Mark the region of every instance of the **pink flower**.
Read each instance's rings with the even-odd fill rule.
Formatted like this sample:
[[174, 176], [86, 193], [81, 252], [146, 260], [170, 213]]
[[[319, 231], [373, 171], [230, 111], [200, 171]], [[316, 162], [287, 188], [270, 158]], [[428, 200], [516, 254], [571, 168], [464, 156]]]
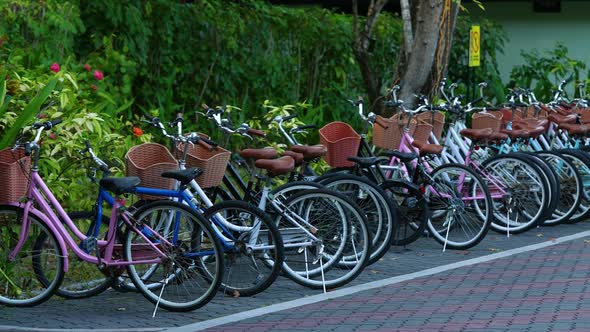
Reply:
[[50, 70], [55, 73], [59, 72], [60, 70], [60, 65], [58, 63], [54, 63], [50, 66]]
[[58, 137], [57, 136], [56, 134], [52, 132], [52, 133], [49, 134], [49, 138], [54, 140]]
[[95, 70], [94, 73], [94, 78], [97, 80], [103, 80], [104, 78], [104, 76], [102, 72], [98, 70]]
[[91, 88], [96, 91], [98, 89], [97, 85], [93, 84], [92, 83]]
[[83, 65], [83, 68], [88, 72], [90, 72], [92, 68], [91, 67], [90, 65], [86, 63], [86, 64]]

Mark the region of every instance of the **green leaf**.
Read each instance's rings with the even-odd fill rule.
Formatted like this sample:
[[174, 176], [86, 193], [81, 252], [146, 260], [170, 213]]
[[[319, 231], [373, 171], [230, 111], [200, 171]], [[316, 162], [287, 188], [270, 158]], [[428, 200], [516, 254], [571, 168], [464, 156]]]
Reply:
[[42, 105], [53, 90], [57, 82], [57, 78], [52, 78], [44, 88], [25, 106], [21, 115], [17, 118], [15, 122], [7, 131], [0, 141], [0, 149], [4, 149], [12, 144], [19, 132], [39, 111]]

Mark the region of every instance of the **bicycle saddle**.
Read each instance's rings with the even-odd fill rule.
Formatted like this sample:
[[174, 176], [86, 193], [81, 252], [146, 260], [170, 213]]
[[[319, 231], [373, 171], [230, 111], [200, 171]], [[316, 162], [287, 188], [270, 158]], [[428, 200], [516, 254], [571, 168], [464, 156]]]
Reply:
[[289, 156], [284, 156], [277, 159], [262, 159], [256, 160], [255, 165], [258, 168], [264, 169], [268, 171], [272, 175], [270, 176], [275, 176], [289, 173], [294, 168], [295, 164], [294, 159]]
[[476, 129], [468, 128], [460, 131], [460, 134], [474, 141], [479, 141], [489, 139], [490, 137], [493, 133], [493, 129], [489, 128]]
[[204, 172], [199, 168], [193, 167], [183, 170], [176, 170], [166, 171], [160, 174], [162, 177], [175, 179], [180, 181], [183, 186], [189, 183], [195, 178], [201, 175]]
[[421, 142], [415, 140], [412, 143], [413, 146], [419, 149], [420, 155], [421, 156], [425, 156], [431, 154], [433, 154], [438, 155], [442, 153], [443, 148], [441, 145], [433, 144], [429, 144]]
[[304, 159], [304, 155], [303, 154], [292, 151], [284, 151], [283, 154], [283, 156], [289, 156], [293, 158], [295, 163], [295, 166], [299, 166], [303, 163]]
[[577, 120], [577, 116], [578, 115], [574, 114], [563, 115], [555, 113], [550, 113], [547, 118], [548, 120], [557, 124], [563, 124], [567, 123], [572, 124], [576, 122]]
[[137, 177], [122, 177], [118, 178], [104, 178], [99, 181], [100, 186], [107, 190], [112, 192], [117, 195], [120, 195], [124, 193], [131, 193], [135, 192], [136, 186], [142, 181]]
[[565, 130], [570, 134], [575, 135], [585, 135], [590, 129], [590, 128], [585, 125], [570, 123], [561, 123], [560, 125], [559, 123], [559, 128]]
[[395, 157], [399, 159], [399, 160], [403, 162], [407, 162], [415, 159], [418, 158], [418, 154], [414, 153], [406, 153], [395, 150], [391, 150], [383, 152], [383, 154], [389, 157]]
[[244, 149], [239, 152], [240, 156], [244, 158], [252, 158], [256, 160], [259, 159], [274, 159], [278, 157], [278, 153], [276, 149], [272, 148], [253, 149], [247, 148], [248, 149]]
[[359, 157], [353, 156], [355, 157], [348, 157], [347, 160], [350, 161], [357, 163], [361, 166], [364, 167], [369, 167], [374, 165], [386, 163], [389, 159], [385, 157]]
[[320, 157], [326, 155], [328, 151], [327, 150], [326, 146], [322, 145], [323, 144], [320, 144], [311, 146], [299, 145], [295, 145], [291, 147], [291, 151], [292, 151], [303, 154], [304, 158], [305, 161], [309, 161]]

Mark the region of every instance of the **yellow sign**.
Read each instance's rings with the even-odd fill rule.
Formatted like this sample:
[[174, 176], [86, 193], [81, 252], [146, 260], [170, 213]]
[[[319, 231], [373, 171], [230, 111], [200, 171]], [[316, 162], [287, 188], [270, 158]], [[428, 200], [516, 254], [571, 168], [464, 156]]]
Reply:
[[472, 26], [470, 31], [469, 54], [469, 67], [476, 67], [480, 66], [480, 26]]

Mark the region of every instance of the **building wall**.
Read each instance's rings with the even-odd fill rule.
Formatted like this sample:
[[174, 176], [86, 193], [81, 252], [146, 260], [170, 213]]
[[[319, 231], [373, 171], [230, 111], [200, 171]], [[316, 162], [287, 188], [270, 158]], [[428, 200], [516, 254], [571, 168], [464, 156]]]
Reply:
[[[503, 54], [499, 55], [498, 61], [503, 81], [508, 82], [511, 67], [524, 63], [520, 54], [521, 50], [544, 49], [553, 49], [557, 41], [563, 43], [568, 49], [568, 53], [571, 58], [583, 61], [590, 67], [590, 1], [562, 1], [560, 13], [534, 13], [532, 1], [505, 3], [492, 3], [483, 1], [485, 8], [483, 12], [475, 6], [467, 6], [472, 15], [481, 15], [496, 21], [502, 25], [508, 34], [509, 40]], [[485, 38], [484, 31], [482, 31], [482, 38]]]

